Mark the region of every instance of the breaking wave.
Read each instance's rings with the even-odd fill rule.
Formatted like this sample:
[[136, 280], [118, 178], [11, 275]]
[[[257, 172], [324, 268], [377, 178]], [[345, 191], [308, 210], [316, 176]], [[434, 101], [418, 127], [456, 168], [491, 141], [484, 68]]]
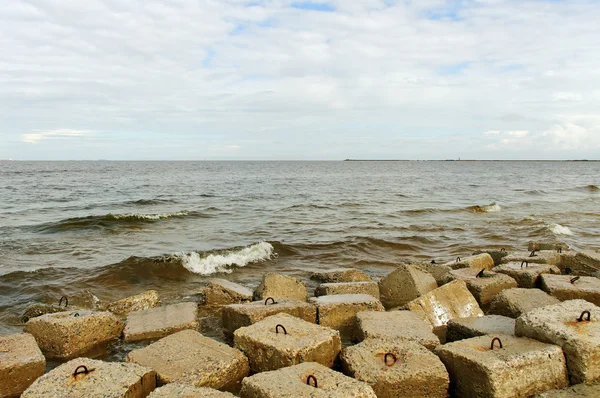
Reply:
[[572, 236], [573, 232], [567, 227], [563, 226], [559, 224], [553, 224], [550, 228], [549, 226], [550, 231], [556, 235], [563, 235]]
[[468, 207], [467, 209], [473, 212], [478, 213], [484, 213], [501, 212], [501, 207], [495, 202], [488, 205], [478, 206], [480, 205], [472, 206]]

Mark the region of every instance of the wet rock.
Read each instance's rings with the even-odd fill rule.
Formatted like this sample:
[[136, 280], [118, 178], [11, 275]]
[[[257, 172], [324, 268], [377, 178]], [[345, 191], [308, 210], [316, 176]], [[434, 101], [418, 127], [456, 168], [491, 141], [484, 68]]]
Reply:
[[448, 393], [449, 379], [448, 373], [443, 364], [437, 356], [418, 343], [409, 341], [399, 341], [388, 339], [367, 339], [361, 343], [344, 349], [341, 356], [344, 373], [358, 380], [368, 383], [374, 390], [378, 398], [409, 397], [433, 397], [446, 398]]
[[71, 311], [49, 314], [34, 318], [27, 322], [24, 330], [34, 336], [41, 350], [48, 359], [69, 359], [81, 355], [102, 344], [115, 339], [121, 335], [124, 325], [115, 315], [109, 312]]
[[581, 251], [583, 252], [571, 253], [561, 253], [561, 262], [560, 266], [564, 272], [568, 268], [570, 269], [572, 274], [586, 276], [590, 276], [594, 273], [600, 271], [600, 253], [592, 251]]
[[277, 299], [277, 301], [271, 300], [258, 301], [245, 304], [233, 304], [224, 307], [222, 313], [222, 321], [225, 334], [227, 338], [232, 338], [235, 331], [241, 327], [249, 326], [269, 316], [281, 313], [286, 313], [312, 323], [316, 323], [316, 307], [312, 304], [303, 301], [288, 299]]
[[434, 328], [434, 332], [444, 343], [445, 337], [446, 325], [451, 319], [480, 316], [484, 315], [473, 295], [468, 291], [465, 281], [453, 281], [428, 293], [417, 299], [407, 304], [407, 309], [414, 312], [420, 317], [430, 322]]
[[24, 312], [21, 317], [21, 321], [24, 323], [28, 322], [30, 319], [41, 316], [47, 314], [52, 314], [66, 311], [65, 307], [59, 307], [54, 305], [40, 304], [35, 304], [28, 306]]
[[319, 325], [339, 330], [342, 338], [351, 338], [355, 330], [355, 314], [362, 311], [384, 311], [384, 308], [380, 301], [371, 296], [362, 294], [356, 294], [354, 295], [338, 295], [317, 297], [310, 300], [317, 308], [318, 320]]
[[438, 287], [434, 278], [430, 274], [423, 271], [415, 265], [407, 265], [405, 264], [400, 266], [395, 270], [379, 281], [379, 289], [381, 296], [382, 304], [387, 308], [399, 307], [432, 290]]
[[259, 372], [273, 370], [306, 362], [316, 362], [331, 368], [341, 349], [341, 342], [339, 332], [334, 330], [311, 323], [287, 314], [281, 313], [267, 318], [250, 326], [238, 329], [234, 334], [234, 346], [246, 354], [252, 371]]
[[460, 318], [449, 321], [446, 336], [448, 342], [462, 340], [485, 335], [514, 335], [515, 321], [514, 319], [498, 315], [488, 315], [481, 317]]
[[534, 309], [554, 304], [558, 304], [560, 301], [539, 289], [514, 288], [505, 290], [500, 293], [493, 298], [490, 304], [489, 314], [501, 315], [512, 318], [516, 318], [525, 313]]
[[469, 290], [473, 295], [479, 304], [482, 310], [487, 310], [494, 296], [504, 290], [517, 287], [517, 282], [510, 276], [493, 272], [492, 271], [478, 270], [474, 268], [462, 268], [464, 269], [454, 270], [450, 274], [458, 280], [464, 280]]
[[526, 397], [549, 390], [566, 387], [568, 383], [565, 360], [562, 350], [558, 346], [539, 342], [534, 340], [503, 335], [497, 335], [501, 340], [503, 348], [499, 348], [498, 343], [495, 343], [495, 349], [491, 349], [492, 336], [482, 336], [446, 344], [437, 348], [436, 352], [449, 371], [452, 382], [451, 388], [453, 396], [466, 397], [495, 397], [499, 398]]
[[[569, 375], [572, 384], [583, 383], [590, 383], [600, 380], [600, 333], [600, 308], [584, 300], [570, 300], [565, 302], [536, 309], [525, 314], [516, 319], [515, 334], [519, 336], [530, 337], [541, 341], [558, 345], [562, 347], [566, 356]], [[581, 318], [583, 311], [590, 311], [590, 321], [585, 317]]]
[[[343, 375], [320, 364], [308, 362], [274, 371], [260, 373], [243, 380], [240, 398], [346, 398], [350, 397], [357, 398], [376, 398], [374, 391], [368, 384]], [[316, 379], [317, 387], [314, 387]]]
[[531, 256], [532, 252], [515, 252], [511, 253], [507, 256], [502, 259], [502, 264], [513, 263], [517, 263], [520, 265], [523, 261], [527, 261], [530, 264], [540, 264], [559, 265], [561, 261], [561, 255], [555, 251], [536, 251], [533, 256]]
[[254, 293], [254, 300], [264, 300], [270, 297], [277, 299], [282, 298], [287, 298], [304, 301], [307, 301], [307, 290], [305, 284], [294, 277], [272, 273], [266, 273], [263, 277], [261, 284], [257, 288]]
[[367, 294], [379, 299], [380, 295], [378, 283], [374, 282], [345, 282], [341, 283], [325, 283], [318, 286], [315, 291], [315, 296], [333, 295], [340, 294]]
[[568, 388], [557, 390], [553, 390], [534, 396], [536, 398], [595, 398], [600, 397], [600, 384], [590, 385], [586, 385], [580, 384]]
[[186, 329], [198, 330], [199, 326], [199, 321], [197, 315], [197, 304], [192, 302], [186, 302], [129, 313], [127, 317], [127, 322], [123, 332], [125, 341], [130, 342], [159, 338], [164, 337], [170, 334]]
[[18, 396], [24, 391], [39, 377], [43, 375], [45, 371], [46, 361], [33, 336], [29, 334], [24, 333], [2, 336], [0, 336], [0, 397], [5, 397]]
[[321, 271], [317, 271], [313, 272], [310, 278], [317, 281], [321, 283], [335, 283], [371, 281], [371, 277], [363, 272], [357, 269], [351, 268], [340, 268], [334, 269]]
[[356, 336], [359, 341], [367, 339], [392, 339], [398, 341], [412, 341], [422, 345], [431, 350], [432, 350], [440, 344], [438, 337], [432, 332], [432, 325], [411, 311], [391, 311], [387, 312], [373, 311], [366, 311], [356, 313]]
[[428, 273], [434, 277], [438, 286], [441, 286], [456, 279], [449, 273], [453, 270], [450, 266], [441, 264], [433, 263], [415, 263], [416, 266], [423, 271]]
[[526, 288], [533, 288], [538, 286], [539, 277], [543, 274], [562, 274], [559, 268], [553, 265], [543, 264], [530, 264], [524, 261], [520, 263], [511, 262], [504, 264], [494, 268], [493, 271], [499, 273], [507, 275], [513, 278], [517, 281], [519, 287]]
[[[104, 397], [143, 398], [156, 388], [156, 375], [153, 370], [135, 364], [117, 363], [112, 363], [84, 358], [77, 358], [63, 364], [37, 379], [23, 394], [22, 398], [77, 398]], [[85, 366], [90, 373], [85, 374], [80, 366]], [[74, 377], [75, 370], [81, 373]]]
[[141, 294], [125, 298], [111, 303], [107, 305], [103, 309], [111, 312], [117, 315], [124, 315], [131, 312], [144, 310], [160, 306], [160, 300], [157, 291], [153, 290], [149, 290]]
[[453, 269], [467, 268], [470, 267], [475, 268], [480, 270], [483, 269], [489, 270], [494, 267], [494, 260], [490, 255], [486, 253], [481, 254], [472, 256], [464, 257], [459, 257], [458, 256], [456, 260], [443, 264]]
[[556, 251], [560, 249], [565, 251], [569, 248], [567, 244], [558, 242], [547, 242], [533, 241], [528, 242], [528, 251]]
[[600, 281], [598, 278], [585, 276], [577, 277], [566, 275], [542, 275], [540, 284], [542, 290], [562, 301], [568, 300], [579, 299], [588, 301], [596, 305], [600, 305]]
[[222, 392], [215, 389], [203, 387], [197, 387], [176, 383], [170, 383], [162, 387], [158, 388], [151, 393], [147, 398], [236, 398], [233, 394], [226, 392]]
[[214, 278], [208, 281], [208, 284], [203, 293], [203, 304], [208, 305], [224, 305], [251, 302], [252, 300], [253, 292], [249, 288], [227, 280]]
[[183, 330], [162, 339], [144, 348], [132, 351], [127, 355], [126, 360], [153, 369], [156, 373], [159, 384], [163, 384], [177, 382], [198, 387], [208, 387], [230, 391], [236, 389], [243, 378], [247, 376], [249, 371], [248, 360], [242, 352], [204, 336], [193, 330]]

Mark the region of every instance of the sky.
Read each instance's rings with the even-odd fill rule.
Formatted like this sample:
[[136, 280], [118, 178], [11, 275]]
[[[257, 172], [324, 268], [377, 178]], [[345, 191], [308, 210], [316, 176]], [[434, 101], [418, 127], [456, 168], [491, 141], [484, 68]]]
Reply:
[[306, 160], [381, 159], [600, 159], [600, 0], [330, 0], [316, 1], [266, 0], [10, 0], [0, 7], [0, 159], [37, 160]]

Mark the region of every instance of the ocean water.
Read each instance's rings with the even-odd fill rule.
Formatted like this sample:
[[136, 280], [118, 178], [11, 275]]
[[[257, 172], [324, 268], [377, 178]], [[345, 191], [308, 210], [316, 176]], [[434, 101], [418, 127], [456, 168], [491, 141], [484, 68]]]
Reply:
[[307, 280], [311, 268], [358, 267], [376, 277], [386, 274], [401, 262], [434, 259], [439, 262], [488, 248], [525, 249], [529, 240], [562, 241], [576, 249], [600, 249], [600, 162], [343, 162], [8, 162], [0, 163], [0, 334], [22, 330], [20, 315], [32, 303], [56, 303], [63, 294], [75, 301], [95, 300], [110, 301], [151, 289], [157, 289], [166, 303], [192, 297], [210, 276], [220, 276], [255, 288], [266, 271], [277, 271]]

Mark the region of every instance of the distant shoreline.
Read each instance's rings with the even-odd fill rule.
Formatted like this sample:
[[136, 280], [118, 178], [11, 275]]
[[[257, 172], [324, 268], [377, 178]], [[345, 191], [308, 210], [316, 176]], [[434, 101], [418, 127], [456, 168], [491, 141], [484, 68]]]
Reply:
[[511, 160], [499, 160], [489, 159], [485, 160], [469, 159], [461, 159], [431, 160], [425, 159], [421, 160], [399, 159], [345, 159], [344, 162], [416, 162], [414, 161], [421, 162], [599, 162], [600, 160], [581, 159], [581, 160], [573, 159], [575, 160], [545, 160], [541, 159], [535, 160], [536, 159], [522, 160], [513, 159]]

